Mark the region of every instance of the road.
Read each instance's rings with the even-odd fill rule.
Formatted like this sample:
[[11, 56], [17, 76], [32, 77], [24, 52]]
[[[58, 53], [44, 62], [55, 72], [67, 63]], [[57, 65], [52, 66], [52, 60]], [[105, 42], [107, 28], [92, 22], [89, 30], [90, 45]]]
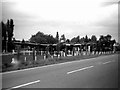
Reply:
[[13, 72], [3, 73], [2, 76], [2, 86], [3, 88], [7, 88], [9, 90], [17, 88], [118, 88], [118, 55], [116, 54], [113, 55], [101, 56], [100, 57], [87, 59], [75, 61], [52, 65], [47, 66], [39, 67], [32, 69], [22, 70]]

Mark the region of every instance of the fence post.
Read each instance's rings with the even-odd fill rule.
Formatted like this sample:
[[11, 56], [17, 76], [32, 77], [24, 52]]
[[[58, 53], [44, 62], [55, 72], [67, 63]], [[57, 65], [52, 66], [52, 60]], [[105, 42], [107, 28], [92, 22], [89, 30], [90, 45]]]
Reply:
[[60, 55], [58, 53], [58, 58], [60, 58]]
[[14, 58], [12, 58], [12, 62], [10, 63], [15, 64], [16, 63]]
[[26, 61], [26, 56], [24, 59], [25, 63]]
[[52, 58], [53, 60], [53, 55], [51, 56]]
[[35, 60], [35, 48], [33, 48], [33, 64]]
[[46, 59], [46, 55], [44, 53], [44, 61]]
[[29, 51], [29, 56], [30, 54], [30, 49]]
[[37, 61], [37, 56], [35, 54], [35, 61]]
[[20, 56], [20, 46], [17, 46], [17, 60], [19, 60]]
[[16, 51], [12, 50], [12, 54], [16, 53], [14, 52]]

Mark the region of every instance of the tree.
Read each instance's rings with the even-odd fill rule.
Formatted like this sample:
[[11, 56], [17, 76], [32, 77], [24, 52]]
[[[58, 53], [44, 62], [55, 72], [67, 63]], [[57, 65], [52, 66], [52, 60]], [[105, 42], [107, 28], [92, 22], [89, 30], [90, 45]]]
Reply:
[[84, 43], [85, 42], [85, 38], [83, 36], [80, 40], [80, 43]]
[[59, 35], [57, 31], [56, 37], [56, 41], [58, 44], [59, 40]]
[[70, 40], [68, 39], [67, 38], [66, 43], [70, 43]]
[[112, 37], [112, 36], [108, 34], [106, 37], [108, 41], [110, 41]]
[[34, 43], [47, 44], [52, 44], [56, 43], [56, 39], [51, 35], [47, 35], [46, 33], [46, 35], [42, 32], [38, 31], [40, 32], [36, 33], [36, 35], [32, 35], [30, 39], [30, 42]]
[[13, 19], [10, 19], [10, 22], [8, 19], [7, 26], [8, 38], [8, 52], [11, 52], [13, 48], [13, 41], [12, 43], [13, 34], [14, 24]]
[[79, 43], [80, 40], [78, 39], [81, 37], [77, 36], [76, 39], [77, 40], [76, 43]]
[[8, 42], [11, 42], [12, 40], [13, 35], [13, 31], [14, 23], [12, 19], [11, 18], [9, 22], [9, 19], [7, 22], [7, 26], [8, 38]]
[[75, 43], [79, 43], [80, 41], [79, 37], [80, 38], [79, 36], [78, 36], [73, 38], [72, 37], [71, 42]]
[[14, 45], [12, 41], [13, 36], [14, 24], [13, 20], [11, 19], [6, 21], [8, 22], [5, 24], [2, 22], [1, 21], [2, 27], [2, 52], [4, 49], [7, 53], [7, 50], [9, 52], [13, 51], [11, 50], [14, 49]]
[[13, 38], [13, 42], [17, 41], [15, 40], [17, 39]]
[[3, 21], [2, 23], [1, 21], [2, 29], [2, 53], [4, 50], [7, 51], [6, 48], [7, 44], [6, 46], [6, 40], [7, 36], [6, 33], [7, 31], [6, 26]]
[[102, 34], [99, 39], [99, 41], [104, 41], [104, 36]]
[[113, 40], [111, 40], [112, 36], [108, 34], [108, 35], [105, 36], [101, 35], [99, 39], [99, 41], [101, 45], [102, 50], [105, 51], [112, 50], [113, 49], [113, 45], [115, 42], [115, 40], [111, 41]]
[[35, 43], [46, 43], [46, 39], [44, 38], [44, 34], [42, 32], [38, 32], [38, 33], [35, 34], [37, 35], [32, 35], [31, 39], [30, 37], [30, 42]]
[[22, 43], [21, 47], [24, 48], [25, 48], [25, 44], [24, 46], [25, 43], [25, 40], [23, 39], [22, 38]]
[[85, 37], [85, 42], [87, 43], [89, 40], [87, 34]]
[[94, 42], [98, 41], [97, 40], [96, 36], [94, 35], [91, 36], [91, 41]]
[[63, 35], [61, 35], [60, 41], [61, 41], [65, 42], [66, 40], [64, 33]]
[[25, 43], [25, 41], [26, 40], [22, 39], [22, 43]]

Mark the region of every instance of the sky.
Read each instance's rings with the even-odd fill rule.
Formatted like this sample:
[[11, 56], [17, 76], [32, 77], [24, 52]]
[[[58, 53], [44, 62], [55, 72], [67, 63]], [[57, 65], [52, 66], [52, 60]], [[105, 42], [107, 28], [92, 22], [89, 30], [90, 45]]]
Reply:
[[54, 36], [55, 37], [56, 36], [56, 32], [59, 32], [59, 36], [60, 36], [65, 33], [65, 37], [68, 39], [70, 39], [79, 35], [80, 37], [81, 38], [87, 35], [90, 37], [93, 35], [96, 35], [99, 39], [100, 35], [105, 35], [109, 34], [112, 35], [112, 39], [116, 39], [117, 42], [118, 40], [118, 1], [120, 0], [2, 0], [2, 19], [5, 23], [7, 20], [8, 19], [13, 19], [15, 27], [14, 28], [14, 36], [16, 39], [23, 40], [21, 39], [29, 40], [31, 36], [36, 34], [39, 30], [40, 31], [46, 34], [50, 34]]

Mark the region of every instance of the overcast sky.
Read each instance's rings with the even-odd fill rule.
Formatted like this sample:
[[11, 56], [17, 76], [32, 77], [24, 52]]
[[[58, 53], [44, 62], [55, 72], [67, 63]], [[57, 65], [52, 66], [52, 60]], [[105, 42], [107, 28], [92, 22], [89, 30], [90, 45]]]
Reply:
[[111, 39], [116, 39], [118, 42], [118, 3], [116, 3], [120, 0], [3, 0], [2, 3], [2, 18], [5, 23], [7, 20], [8, 19], [13, 19], [14, 21], [15, 26], [14, 29], [14, 37], [21, 40], [23, 39], [27, 40], [30, 39], [31, 35], [33, 35], [40, 31], [46, 34], [50, 34], [54, 36], [55, 38], [57, 30], [59, 33], [59, 35], [65, 34], [65, 37], [70, 39], [74, 37], [79, 35], [81, 37], [88, 35], [88, 37], [91, 37], [91, 35], [96, 35], [98, 38], [100, 35], [104, 35], [111, 34], [113, 38]]

